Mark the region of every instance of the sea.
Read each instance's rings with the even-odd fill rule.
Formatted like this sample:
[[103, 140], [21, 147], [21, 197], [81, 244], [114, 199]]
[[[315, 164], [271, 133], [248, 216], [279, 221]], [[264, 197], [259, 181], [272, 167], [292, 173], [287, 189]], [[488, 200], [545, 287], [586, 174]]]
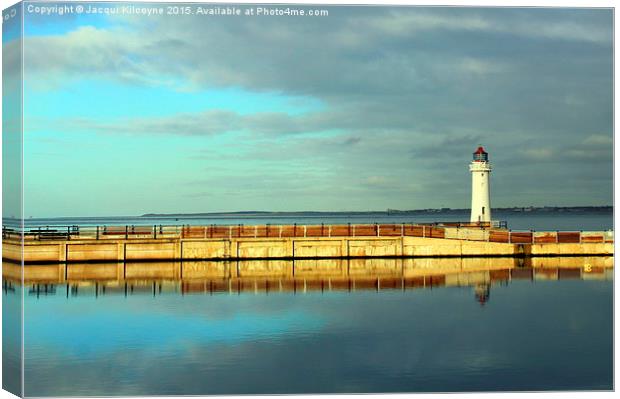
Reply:
[[[34, 218], [25, 219], [24, 223], [26, 227], [79, 225], [77, 226], [148, 225], [161, 225], [165, 226], [176, 225], [263, 225], [267, 224], [282, 225], [290, 225], [295, 224], [302, 225], [333, 224], [371, 224], [376, 223], [389, 224], [412, 223], [457, 222], [468, 222], [470, 217], [469, 212], [434, 212], [410, 214], [388, 214], [384, 212], [370, 213], [357, 213], [336, 212], [330, 213], [282, 216], [277, 214], [251, 215], [235, 214], [224, 216], [134, 216]], [[551, 231], [555, 230], [566, 231], [596, 231], [613, 229], [613, 211], [572, 211], [524, 212], [502, 211], [493, 213], [493, 220], [505, 221], [511, 230], [520, 230]]]
[[[102, 278], [94, 265], [44, 265], [26, 266], [34, 277], [22, 284], [3, 275], [3, 379], [6, 387], [17, 389], [19, 382], [21, 335], [20, 303], [23, 297], [24, 388], [26, 396], [98, 396], [346, 393], [580, 391], [613, 391], [613, 258], [544, 258], [540, 263], [485, 258], [479, 259], [435, 259], [426, 263], [415, 260], [376, 259], [362, 263], [323, 260], [321, 264], [269, 261], [237, 264], [210, 262], [96, 265], [119, 272]], [[437, 221], [434, 215], [365, 217], [226, 218], [154, 219], [145, 224], [201, 224], [407, 223]], [[505, 214], [509, 228], [543, 230], [613, 230], [612, 214], [570, 214], [556, 215]], [[233, 266], [247, 271], [248, 276], [233, 278], [225, 273]], [[125, 219], [107, 218], [105, 224], [131, 223]], [[452, 215], [456, 221], [467, 215]], [[188, 271], [211, 274], [192, 275]], [[130, 270], [148, 270], [141, 274]]]

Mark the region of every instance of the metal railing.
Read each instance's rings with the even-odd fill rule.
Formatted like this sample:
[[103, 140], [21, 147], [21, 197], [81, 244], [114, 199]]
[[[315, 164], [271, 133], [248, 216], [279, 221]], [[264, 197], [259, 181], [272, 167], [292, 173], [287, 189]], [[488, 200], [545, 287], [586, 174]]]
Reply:
[[322, 237], [411, 237], [434, 238], [503, 243], [528, 244], [573, 243], [600, 243], [613, 242], [613, 231], [586, 232], [582, 231], [514, 231], [506, 229], [506, 221], [488, 223], [451, 222], [384, 224], [366, 224], [274, 225], [270, 224], [260, 225], [208, 225], [204, 226], [186, 225], [113, 225], [79, 226], [75, 225], [65, 226], [42, 226], [25, 228], [23, 234], [15, 229], [3, 227], [3, 238], [21, 238], [40, 241], [53, 240], [159, 239], [222, 239], [245, 238], [281, 238], [294, 237], [299, 238]]

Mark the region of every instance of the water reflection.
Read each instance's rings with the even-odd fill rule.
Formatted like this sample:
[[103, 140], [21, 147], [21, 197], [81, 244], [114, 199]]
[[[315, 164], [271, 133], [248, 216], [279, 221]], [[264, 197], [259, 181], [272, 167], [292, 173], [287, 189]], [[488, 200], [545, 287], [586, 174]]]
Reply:
[[536, 258], [360, 259], [344, 260], [137, 263], [28, 265], [23, 269], [24, 283], [19, 282], [20, 266], [3, 263], [3, 302], [18, 301], [24, 288], [24, 368], [26, 396], [64, 396], [253, 394], [483, 391], [613, 389], [613, 257], [584, 258]]
[[[613, 279], [613, 257], [546, 257], [542, 258], [440, 258], [311, 260], [219, 261], [75, 264], [46, 264], [25, 266], [23, 272], [27, 295], [37, 297], [62, 294], [67, 297], [111, 295], [159, 295], [172, 293], [185, 294], [241, 293], [268, 294], [281, 292], [304, 293], [311, 291], [346, 291], [373, 290], [378, 292], [388, 290], [404, 290], [450, 286], [471, 286], [475, 298], [482, 306], [489, 301], [491, 288], [494, 284], [506, 284], [514, 280], [561, 280], [565, 279], [608, 280]], [[6, 294], [14, 291], [15, 284], [19, 284], [20, 266], [10, 263], [3, 263], [3, 289]]]

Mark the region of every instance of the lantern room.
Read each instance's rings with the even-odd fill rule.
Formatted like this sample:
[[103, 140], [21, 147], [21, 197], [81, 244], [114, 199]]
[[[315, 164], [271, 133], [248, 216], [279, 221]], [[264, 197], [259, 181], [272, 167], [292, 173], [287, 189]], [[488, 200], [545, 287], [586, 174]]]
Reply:
[[478, 162], [488, 162], [488, 154], [481, 145], [473, 154], [473, 161]]

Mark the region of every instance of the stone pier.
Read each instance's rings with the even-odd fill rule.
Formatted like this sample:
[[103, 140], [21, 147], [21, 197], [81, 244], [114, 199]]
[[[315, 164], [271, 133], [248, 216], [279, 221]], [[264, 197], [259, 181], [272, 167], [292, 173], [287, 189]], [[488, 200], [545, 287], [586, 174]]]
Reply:
[[2, 255], [5, 261], [21, 262], [23, 249], [23, 262], [28, 263], [48, 263], [52, 262], [67, 263], [119, 261], [123, 262], [146, 261], [198, 260], [286, 259], [321, 259], [391, 257], [512, 257], [535, 256], [611, 256], [614, 251], [613, 241], [604, 239], [600, 242], [552, 242], [527, 243], [511, 242], [495, 242], [461, 238], [441, 238], [404, 236], [270, 237], [189, 238], [164, 236], [155, 238], [125, 238], [85, 239], [75, 238], [55, 240], [40, 240], [7, 238], [3, 239]]

